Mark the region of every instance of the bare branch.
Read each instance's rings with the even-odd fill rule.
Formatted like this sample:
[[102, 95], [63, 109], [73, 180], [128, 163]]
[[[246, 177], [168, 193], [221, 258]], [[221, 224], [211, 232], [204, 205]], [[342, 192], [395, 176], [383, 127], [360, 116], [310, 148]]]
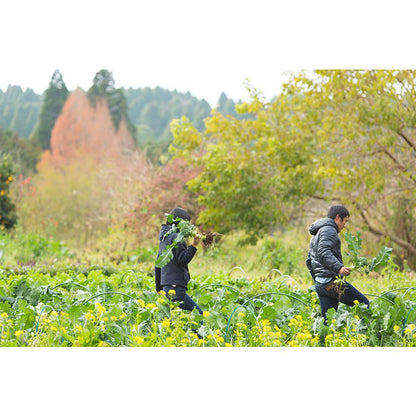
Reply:
[[416, 144], [408, 137], [402, 132], [400, 131], [398, 131], [397, 134], [404, 139], [407, 144], [414, 150], [416, 151]]
[[388, 237], [392, 241], [399, 245], [401, 247], [407, 250], [414, 255], [416, 255], [416, 247], [415, 247], [406, 241], [402, 239], [383, 230], [381, 230], [375, 227], [370, 221], [363, 210], [357, 205], [358, 209], [359, 207], [360, 214], [362, 218], [368, 227], [369, 231], [376, 235], [378, 235], [384, 237]]

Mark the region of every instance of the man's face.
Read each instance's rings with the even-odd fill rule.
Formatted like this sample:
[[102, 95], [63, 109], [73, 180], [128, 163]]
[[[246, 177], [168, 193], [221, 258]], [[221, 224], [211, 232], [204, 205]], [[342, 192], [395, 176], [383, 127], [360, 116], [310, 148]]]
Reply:
[[347, 216], [342, 219], [341, 218], [338, 214], [334, 220], [336, 223], [338, 227], [339, 231], [340, 231], [345, 227], [347, 222], [349, 221], [349, 217]]

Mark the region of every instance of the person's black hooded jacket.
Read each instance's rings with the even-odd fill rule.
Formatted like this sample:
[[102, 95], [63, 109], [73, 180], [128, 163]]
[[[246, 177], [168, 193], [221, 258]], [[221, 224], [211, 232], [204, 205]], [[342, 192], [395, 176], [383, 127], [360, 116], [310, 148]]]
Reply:
[[[187, 290], [187, 284], [190, 279], [188, 264], [194, 256], [197, 250], [197, 248], [191, 245], [187, 246], [185, 242], [181, 242], [177, 247], [173, 249], [173, 258], [167, 265], [162, 268], [155, 267], [155, 278], [156, 292], [162, 290], [163, 286], [175, 285], [183, 287]], [[171, 245], [177, 235], [176, 233], [172, 233], [165, 237], [166, 233], [173, 227], [169, 224], [163, 224], [159, 236], [159, 245], [158, 258], [167, 245]]]
[[322, 218], [311, 224], [309, 231], [312, 236], [309, 249], [307, 263], [309, 262], [308, 267], [313, 269], [312, 270], [314, 277], [333, 277], [337, 276], [340, 269], [343, 265], [343, 261], [341, 251], [341, 241], [338, 234], [339, 230], [337, 225], [333, 219], [329, 218]]

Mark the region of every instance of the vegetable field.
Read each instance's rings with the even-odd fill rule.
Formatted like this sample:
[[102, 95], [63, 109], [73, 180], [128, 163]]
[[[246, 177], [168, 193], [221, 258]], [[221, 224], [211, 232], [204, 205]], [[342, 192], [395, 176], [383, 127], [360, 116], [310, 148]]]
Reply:
[[189, 292], [204, 311], [203, 315], [183, 311], [165, 296], [154, 291], [154, 278], [151, 271], [124, 267], [61, 267], [15, 269], [0, 269], [0, 346], [41, 347], [160, 347], [164, 346], [197, 347], [300, 347], [416, 346], [416, 283], [414, 277], [389, 267], [375, 277], [359, 276], [355, 283], [371, 301], [370, 310], [359, 304], [352, 307], [340, 306], [338, 312], [331, 310], [328, 315], [329, 325], [324, 327], [317, 297], [310, 282], [283, 274], [275, 269], [262, 278], [247, 277], [242, 269], [237, 267], [226, 273], [194, 276], [190, 283]]

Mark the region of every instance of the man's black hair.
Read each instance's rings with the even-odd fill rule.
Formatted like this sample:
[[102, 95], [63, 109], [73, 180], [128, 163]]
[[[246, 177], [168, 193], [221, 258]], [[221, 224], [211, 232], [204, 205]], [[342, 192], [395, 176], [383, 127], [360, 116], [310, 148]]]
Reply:
[[[182, 208], [178, 207], [173, 208], [169, 214], [173, 216], [173, 220], [177, 219], [175, 218], [180, 218], [185, 220], [190, 221], [190, 216], [186, 210]], [[176, 222], [174, 221], [172, 222], [176, 224]], [[168, 224], [169, 224], [168, 220], [167, 223]]]
[[345, 217], [350, 217], [350, 214], [348, 210], [345, 206], [341, 205], [334, 205], [329, 208], [327, 216], [328, 218], [335, 219], [336, 216], [339, 215], [342, 221]]

